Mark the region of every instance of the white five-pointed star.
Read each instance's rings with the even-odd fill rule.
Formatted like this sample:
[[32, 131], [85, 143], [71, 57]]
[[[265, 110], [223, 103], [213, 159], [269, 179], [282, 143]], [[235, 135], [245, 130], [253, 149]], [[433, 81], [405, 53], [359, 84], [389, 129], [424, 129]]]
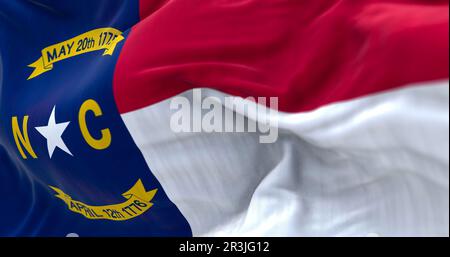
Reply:
[[62, 150], [72, 156], [72, 154], [65, 144], [62, 138], [63, 133], [69, 124], [71, 122], [56, 123], [55, 118], [55, 113], [56, 105], [53, 109], [51, 114], [49, 118], [47, 126], [36, 127], [36, 129], [41, 135], [47, 139], [47, 144], [48, 152], [51, 159], [56, 147], [60, 148]]

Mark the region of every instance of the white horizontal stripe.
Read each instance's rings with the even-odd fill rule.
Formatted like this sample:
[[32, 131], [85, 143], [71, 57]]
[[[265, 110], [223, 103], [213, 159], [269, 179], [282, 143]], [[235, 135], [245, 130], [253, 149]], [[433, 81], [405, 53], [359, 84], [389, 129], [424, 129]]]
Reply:
[[[277, 119], [280, 130], [278, 142], [271, 144], [260, 144], [258, 133], [173, 133], [170, 128], [170, 116], [174, 111], [169, 108], [170, 99], [152, 106], [121, 115], [133, 138], [143, 154], [150, 168], [162, 185], [169, 197], [177, 206], [189, 222], [195, 236], [363, 236], [374, 233], [384, 236], [449, 236], [449, 90], [448, 81], [410, 87], [390, 92], [330, 105], [311, 112], [294, 114], [280, 113], [273, 115], [270, 119]], [[209, 90], [203, 95], [226, 96], [218, 92]], [[184, 92], [183, 96], [192, 97], [192, 92]]]

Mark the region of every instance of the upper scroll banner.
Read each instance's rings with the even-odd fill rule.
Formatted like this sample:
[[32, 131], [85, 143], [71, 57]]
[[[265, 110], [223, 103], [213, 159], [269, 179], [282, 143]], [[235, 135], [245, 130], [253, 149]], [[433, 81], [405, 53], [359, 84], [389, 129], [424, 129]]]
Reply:
[[31, 79], [45, 72], [52, 70], [53, 64], [62, 60], [86, 53], [105, 49], [103, 55], [112, 55], [117, 44], [119, 42], [123, 40], [122, 32], [114, 28], [99, 28], [84, 33], [67, 40], [47, 47], [42, 50], [40, 58], [27, 67], [35, 68], [27, 80]]

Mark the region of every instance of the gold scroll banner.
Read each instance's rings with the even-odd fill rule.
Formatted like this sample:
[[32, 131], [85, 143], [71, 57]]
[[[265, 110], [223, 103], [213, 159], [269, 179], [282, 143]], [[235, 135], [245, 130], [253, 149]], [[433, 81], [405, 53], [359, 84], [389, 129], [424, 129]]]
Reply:
[[112, 55], [118, 42], [122, 41], [124, 38], [121, 31], [113, 28], [99, 28], [84, 33], [67, 40], [47, 47], [42, 49], [40, 58], [27, 67], [35, 68], [27, 80], [28, 80], [40, 75], [45, 72], [52, 70], [53, 64], [62, 60], [86, 53], [105, 49], [103, 55]]
[[60, 189], [52, 186], [49, 187], [57, 193], [55, 196], [65, 202], [70, 210], [73, 212], [78, 213], [89, 219], [103, 219], [117, 221], [122, 221], [134, 218], [146, 212], [154, 204], [150, 202], [153, 198], [157, 191], [157, 188], [150, 191], [146, 191], [142, 181], [139, 179], [131, 189], [121, 195], [127, 200], [121, 203], [111, 205], [97, 206], [91, 206], [79, 201], [74, 200]]

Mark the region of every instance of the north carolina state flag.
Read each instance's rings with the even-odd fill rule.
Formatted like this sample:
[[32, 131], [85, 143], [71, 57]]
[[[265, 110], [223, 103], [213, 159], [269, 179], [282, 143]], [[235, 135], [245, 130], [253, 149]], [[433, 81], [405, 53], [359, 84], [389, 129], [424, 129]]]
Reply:
[[[192, 0], [12, 1], [0, 0], [0, 205], [5, 207], [0, 215], [0, 236], [64, 236], [75, 233], [82, 236], [449, 236], [449, 0], [364, 0], [358, 1], [316, 0]], [[255, 105], [250, 99], [278, 97], [277, 112], [270, 112], [269, 120], [276, 120], [277, 141], [267, 144], [259, 143], [260, 132], [175, 132], [170, 126], [173, 110], [170, 103], [177, 97], [186, 97], [191, 103], [211, 97], [220, 100], [230, 96], [241, 97], [241, 104]], [[235, 112], [234, 120], [254, 120], [252, 114]], [[202, 93], [198, 100], [194, 95], [200, 88]], [[224, 115], [221, 121], [230, 122]]]

